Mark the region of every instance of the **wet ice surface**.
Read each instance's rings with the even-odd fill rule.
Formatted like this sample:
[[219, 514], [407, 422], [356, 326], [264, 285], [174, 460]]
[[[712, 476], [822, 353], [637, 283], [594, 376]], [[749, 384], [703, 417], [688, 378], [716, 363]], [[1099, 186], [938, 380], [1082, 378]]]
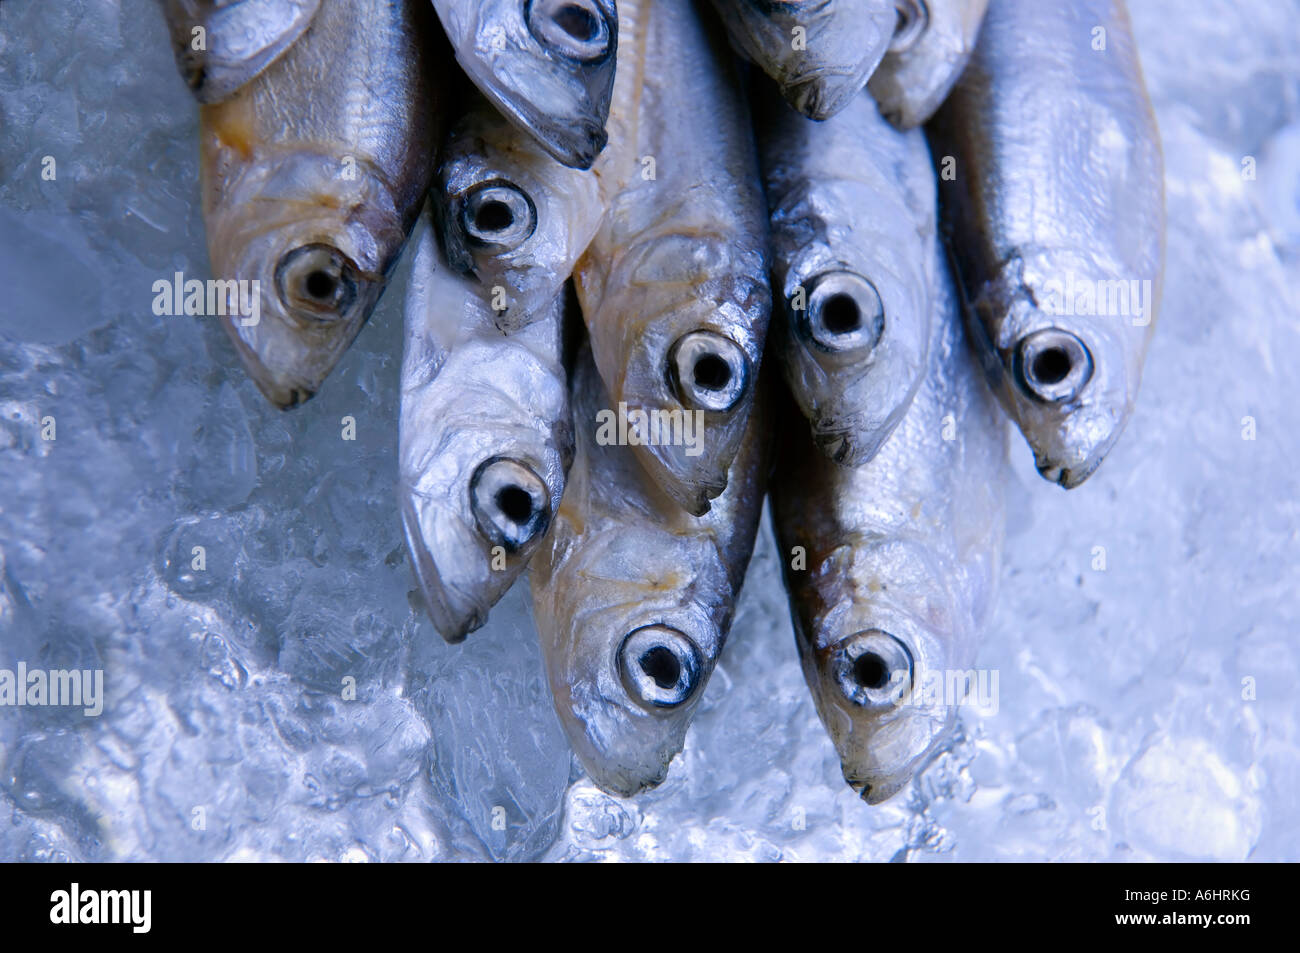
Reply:
[[[1165, 144], [1170, 219], [1165, 301], [1138, 412], [1111, 458], [1085, 486], [1067, 494], [1038, 479], [1019, 436], [1013, 442], [1008, 538], [999, 604], [979, 664], [1000, 671], [1000, 711], [989, 717], [964, 716], [960, 733], [900, 797], [870, 809], [849, 791], [803, 685], [766, 525], [728, 647], [681, 755], [661, 788], [625, 802], [600, 793], [576, 770], [550, 705], [521, 583], [464, 646], [446, 647], [415, 608], [394, 500], [402, 268], [370, 324], [316, 399], [295, 413], [273, 411], [240, 370], [221, 330], [209, 319], [153, 316], [151, 284], [174, 273], [208, 276], [197, 197], [196, 110], [173, 68], [161, 19], [149, 0], [0, 3], [0, 360], [0, 668], [104, 668], [108, 701], [99, 719], [63, 708], [0, 708], [0, 859], [994, 859], [1300, 859], [1300, 719], [1294, 699], [1300, 614], [1300, 414], [1290, 372], [1300, 349], [1300, 36], [1284, 3], [1203, 1], [1194, 17], [1176, 0], [1131, 2]], [[342, 440], [342, 417], [356, 418], [356, 441]], [[44, 156], [55, 158], [57, 179], [41, 180]], [[44, 417], [54, 417], [56, 440], [41, 439]], [[204, 546], [206, 569], [193, 569], [193, 547]], [[356, 679], [356, 700], [342, 698], [343, 679]]]

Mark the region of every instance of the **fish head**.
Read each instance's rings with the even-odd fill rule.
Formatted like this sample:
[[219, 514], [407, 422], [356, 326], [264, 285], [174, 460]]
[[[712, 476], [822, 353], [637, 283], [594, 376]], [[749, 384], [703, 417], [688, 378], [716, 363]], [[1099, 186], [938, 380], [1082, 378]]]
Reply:
[[462, 66], [481, 91], [516, 125], [535, 136], [553, 157], [567, 166], [588, 169], [607, 142], [605, 127], [612, 95], [618, 35], [618, 20], [614, 0], [484, 0], [478, 3], [439, 4], [440, 15]]
[[[520, 575], [548, 532], [565, 489], [565, 478], [574, 451], [565, 377], [545, 360], [546, 348], [527, 346], [556, 329], [536, 324], [507, 339], [495, 334], [457, 337], [468, 324], [452, 298], [469, 283], [448, 273], [427, 303], [438, 312], [429, 320], [443, 323], [438, 341], [409, 335], [404, 357], [399, 459], [399, 498], [408, 551], [431, 620], [446, 640], [456, 643], [485, 622], [489, 610]], [[426, 259], [431, 239], [426, 232], [416, 266]], [[413, 282], [407, 306], [422, 293]]]
[[[726, 487], [728, 471], [742, 441], [757, 392], [757, 377], [771, 306], [771, 283], [756, 278], [766, 275], [766, 263], [759, 252], [728, 245], [714, 238], [675, 233], [654, 236], [628, 250], [607, 284], [620, 289], [616, 297], [608, 295], [593, 318], [619, 330], [592, 342], [597, 362], [616, 406], [626, 407], [630, 442], [657, 483], [691, 515], [703, 515]], [[639, 420], [644, 438], [638, 438], [633, 424]]]
[[1038, 471], [1046, 479], [1067, 489], [1077, 487], [1092, 474], [1115, 444], [1134, 408], [1146, 343], [1135, 344], [1131, 318], [1115, 315], [1065, 315], [1044, 309], [1024, 298], [1015, 303], [1000, 330], [996, 346], [1002, 370], [1004, 401], [1032, 449]]
[[316, 392], [370, 316], [405, 240], [406, 227], [383, 180], [358, 159], [350, 178], [335, 156], [297, 153], [250, 165], [208, 205], [209, 249], [213, 272], [227, 282], [248, 282], [254, 293], [253, 307], [226, 307], [222, 321], [251, 377], [269, 400], [284, 410], [307, 401]]
[[255, 78], [292, 46], [313, 21], [321, 0], [235, 0], [223, 3], [205, 2], [201, 0], [163, 0], [163, 10], [171, 35], [177, 67], [198, 101], [207, 104], [223, 101]]
[[950, 612], [948, 596], [923, 554], [905, 542], [867, 543], [839, 551], [834, 558], [853, 562], [853, 572], [843, 577], [856, 579], [872, 593], [848, 593], [813, 624], [811, 638], [799, 638], [801, 661], [820, 716], [837, 750], [845, 779], [868, 803], [877, 804], [891, 797], [908, 784], [921, 765], [948, 734], [955, 720], [955, 701], [943, 691], [948, 674], [959, 666], [957, 647], [970, 641], [962, 639], [961, 621]]
[[888, 48], [896, 20], [893, 0], [740, 0], [732, 5], [731, 37], [741, 55], [762, 66], [777, 83], [785, 99], [799, 112], [812, 119], [825, 120], [839, 111], [860, 92]]
[[898, 128], [911, 129], [925, 122], [944, 101], [973, 53], [988, 0], [897, 0], [898, 24], [880, 68], [871, 77], [868, 87], [882, 114]]
[[545, 156], [545, 180], [530, 162], [510, 161], [529, 147], [517, 144], [520, 134], [491, 111], [495, 115], [482, 124], [482, 135], [464, 128], [447, 144], [433, 193], [435, 210], [448, 262], [460, 272], [474, 275], [494, 300], [496, 326], [510, 332], [543, 314], [592, 237], [598, 218], [592, 214], [587, 228], [583, 215], [599, 205], [595, 175], [561, 168]]
[[561, 492], [544, 461], [513, 446], [513, 455], [496, 454], [482, 447], [484, 434], [461, 432], [440, 444], [436, 457], [425, 458], [424, 466], [404, 467], [399, 492], [403, 528], [414, 572], [432, 622], [448, 642], [459, 642], [486, 622], [489, 610], [517, 578], [549, 528], [556, 492]]
[[784, 364], [791, 391], [810, 422], [815, 442], [832, 460], [855, 467], [873, 458], [905, 413], [922, 379], [928, 348], [929, 312], [925, 281], [905, 281], [881, 259], [866, 265], [851, 266], [838, 262], [793, 270], [787, 281], [785, 308], [787, 335]]
[[[684, 745], [685, 734], [721, 647], [721, 635], [703, 606], [693, 600], [684, 576], [695, 563], [683, 562], [680, 548], [648, 545], [634, 532], [621, 528], [601, 540], [584, 539], [581, 566], [567, 565], [558, 578], [533, 577], [534, 596], [546, 648], [548, 676], [557, 712], [571, 744], [589, 776], [603, 790], [627, 797], [663, 782], [671, 761]], [[548, 587], [580, 589], [583, 597], [579, 606], [563, 605], [552, 613], [549, 598], [538, 593]], [[702, 551], [685, 555], [702, 564], [711, 557]]]

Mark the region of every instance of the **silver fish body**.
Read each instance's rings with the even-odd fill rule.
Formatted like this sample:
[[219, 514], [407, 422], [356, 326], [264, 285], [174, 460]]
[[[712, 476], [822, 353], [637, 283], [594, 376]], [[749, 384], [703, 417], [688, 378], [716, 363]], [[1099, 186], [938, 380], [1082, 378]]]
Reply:
[[971, 63], [928, 129], [939, 175], [943, 225], [964, 291], [968, 315], [994, 389], [1032, 447], [1040, 474], [1069, 489], [1093, 473], [1117, 440], [1133, 409], [1161, 295], [1165, 222], [1161, 147], [1124, 4], [1115, 0], [1054, 4], [1028, 0], [992, 0]]
[[322, 0], [160, 0], [171, 38], [178, 69], [199, 102], [207, 104], [223, 101], [259, 75], [297, 40], [310, 24]]
[[619, 19], [614, 0], [432, 0], [459, 63], [479, 90], [510, 120], [534, 137], [562, 164], [587, 169], [608, 141], [605, 126], [614, 77], [619, 35]]
[[503, 336], [493, 325], [493, 314], [480, 285], [447, 267], [429, 228], [418, 241], [405, 308], [405, 337], [399, 430], [400, 505], [410, 558], [435, 627], [448, 641], [457, 642], [485, 622], [490, 608], [504, 595], [542, 543], [559, 507], [573, 453], [573, 433], [562, 339], [564, 302], [562, 292], [546, 305], [544, 313], [515, 335]]
[[989, 0], [898, 0], [899, 22], [889, 50], [866, 85], [885, 116], [900, 129], [911, 129], [927, 121], [943, 102], [963, 71], [972, 53]]
[[949, 736], [959, 701], [945, 687], [970, 672], [994, 597], [1004, 524], [1002, 488], [1006, 478], [1006, 427], [975, 366], [969, 359], [956, 298], [945, 268], [940, 267], [933, 335], [926, 378], [900, 425], [874, 459], [859, 468], [839, 466], [811, 448], [804, 427], [782, 426], [770, 496], [773, 525], [780, 550], [801, 663], [817, 709], [839, 755], [846, 781], [869, 803], [879, 803], [901, 790], [933, 751]]
[[785, 343], [780, 352], [789, 389], [811, 425], [815, 443], [835, 461], [853, 466], [873, 457], [907, 409], [925, 371], [932, 306], [936, 203], [933, 167], [921, 132], [897, 132], [881, 117], [868, 95], [861, 94], [836, 116], [822, 122], [810, 121], [771, 97], [755, 96], [760, 151], [771, 218], [773, 287], [783, 303], [773, 332]]
[[225, 102], [203, 107], [200, 114], [204, 211], [212, 270], [221, 280], [257, 281], [259, 314], [226, 316], [222, 320], [249, 372], [268, 399], [284, 409], [303, 402], [318, 389], [370, 315], [416, 219], [429, 183], [438, 131], [436, 84], [428, 38], [437, 29], [425, 0], [324, 0], [310, 28], [282, 58]]
[[733, 462], [727, 489], [702, 518], [686, 514], [644, 471], [629, 448], [608, 440], [612, 406], [585, 347], [575, 370], [574, 394], [577, 452], [566, 493], [552, 533], [530, 568], [534, 615], [554, 704], [569, 740], [591, 778], [605, 791], [625, 797], [661, 782], [684, 737], [724, 643], [756, 535], [762, 505], [767, 455], [766, 421], [757, 407], [745, 440]]
[[828, 118], [846, 106], [865, 84], [888, 50], [896, 23], [895, 0], [712, 0], [725, 22], [735, 49], [774, 79], [786, 100], [802, 115], [819, 120]]
[[699, 18], [689, 0], [621, 4], [626, 40], [611, 115], [612, 146], [595, 169], [608, 210], [574, 276], [596, 363], [615, 403], [661, 418], [703, 414], [707, 436], [703, 453], [689, 454], [681, 445], [649, 444], [635, 448], [644, 466], [684, 508], [698, 516], [725, 487], [727, 471], [741, 441], [754, 394], [771, 307], [765, 208], [746, 103], [738, 90], [731, 55], [713, 22]]
[[560, 165], [531, 137], [506, 120], [481, 97], [455, 124], [441, 150], [439, 168], [432, 193], [448, 258], [461, 272], [472, 273], [502, 307], [495, 309], [498, 328], [511, 332], [527, 321], [547, 314], [546, 305], [558, 294], [597, 230], [605, 209], [595, 173]]

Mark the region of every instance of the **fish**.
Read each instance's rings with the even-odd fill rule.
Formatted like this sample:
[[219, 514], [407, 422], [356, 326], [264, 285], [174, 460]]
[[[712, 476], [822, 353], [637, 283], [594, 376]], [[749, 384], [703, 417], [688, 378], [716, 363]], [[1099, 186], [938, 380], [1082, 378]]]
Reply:
[[544, 306], [558, 294], [599, 227], [605, 209], [595, 173], [561, 165], [530, 136], [518, 130], [481, 96], [456, 121], [443, 145], [432, 194], [446, 254], [454, 267], [476, 277], [498, 303], [496, 323], [502, 331], [516, 331], [523, 322], [548, 313]]
[[549, 538], [534, 558], [529, 573], [535, 622], [554, 705], [566, 735], [593, 783], [612, 795], [629, 796], [662, 782], [683, 741], [726, 639], [759, 525], [770, 445], [762, 400], [757, 403], [740, 450], [733, 460], [727, 488], [704, 517], [686, 514], [640, 466], [630, 448], [612, 439], [613, 398], [604, 388], [587, 346], [576, 360], [573, 394], [578, 445], [566, 492]]
[[614, 0], [432, 0], [464, 73], [505, 117], [534, 137], [559, 163], [586, 170], [605, 147], [608, 136], [605, 128], [616, 67], [619, 35], [619, 13]]
[[690, 454], [681, 446], [646, 442], [634, 448], [643, 465], [687, 512], [700, 516], [725, 488], [728, 470], [745, 431], [771, 312], [767, 220], [747, 104], [738, 87], [733, 60], [716, 23], [686, 0], [621, 4], [625, 43], [610, 115], [611, 147], [594, 169], [608, 210], [573, 277], [596, 363], [614, 401], [635, 413], [702, 418], [706, 436], [703, 452]]
[[437, 30], [426, 0], [324, 0], [310, 28], [284, 56], [226, 102], [200, 107], [200, 149], [204, 215], [212, 270], [219, 280], [255, 282], [256, 313], [246, 316], [227, 306], [221, 321], [248, 371], [268, 400], [284, 410], [303, 403], [315, 393], [368, 319], [416, 221], [433, 173], [433, 158], [440, 131], [440, 81], [429, 39]]
[[557, 514], [574, 452], [574, 436], [564, 352], [565, 295], [562, 289], [531, 324], [508, 337], [497, 330], [482, 287], [449, 267], [429, 227], [418, 238], [404, 312], [404, 336], [399, 423], [399, 507], [409, 556], [431, 620], [447, 642], [459, 642], [486, 622], [490, 608], [504, 595], [538, 550]]
[[321, 0], [159, 0], [170, 34], [177, 68], [198, 101], [206, 105], [223, 101], [258, 76], [288, 50], [310, 25], [319, 8]]
[[757, 86], [753, 99], [772, 238], [772, 285], [780, 302], [773, 331], [790, 392], [810, 423], [816, 445], [831, 458], [848, 466], [864, 463], [875, 454], [906, 411], [925, 372], [931, 319], [936, 209], [934, 174], [923, 133], [895, 131], [881, 116], [868, 95], [860, 94], [835, 117], [819, 122], [805, 118]]
[[[817, 711], [838, 754], [846, 782], [868, 803], [879, 804], [899, 792], [951, 735], [962, 698], [955, 692], [970, 676], [993, 604], [1005, 524], [1006, 426], [975, 362], [969, 360], [955, 289], [942, 261], [938, 261], [932, 338], [925, 378], [904, 418], [878, 454], [863, 466], [845, 467], [812, 450], [807, 428], [780, 424], [769, 498], [772, 526], [777, 541], [801, 665]], [[785, 418], [799, 416], [787, 398]]]
[[898, 17], [894, 0], [712, 0], [728, 29], [733, 47], [743, 57], [760, 67], [778, 86], [783, 97], [795, 110], [811, 119], [825, 120], [844, 108], [861, 91], [891, 45]]
[[940, 106], [963, 71], [972, 53], [989, 0], [898, 0], [899, 21], [888, 51], [867, 83], [868, 90], [890, 122], [900, 129], [912, 129], [926, 122]]
[[1124, 4], [1115, 0], [1052, 4], [1028, 0], [991, 0], [971, 63], [927, 128], [939, 176], [941, 227], [959, 274], [969, 322], [994, 390], [1030, 445], [1041, 476], [1068, 489], [1079, 486], [1096, 470], [1118, 439], [1132, 413], [1161, 299], [1164, 253], [1165, 211], [1161, 144]]

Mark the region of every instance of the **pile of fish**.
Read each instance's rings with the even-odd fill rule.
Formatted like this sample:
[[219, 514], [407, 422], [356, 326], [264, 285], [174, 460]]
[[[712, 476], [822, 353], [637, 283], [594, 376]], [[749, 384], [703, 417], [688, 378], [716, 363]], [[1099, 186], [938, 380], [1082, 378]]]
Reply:
[[[408, 299], [401, 385], [399, 505], [415, 573], [435, 627], [453, 643], [477, 628], [526, 567], [554, 705], [582, 764], [601, 788], [625, 796], [664, 780], [725, 641], [767, 497], [779, 546], [803, 670], [848, 782], [872, 804], [898, 792], [949, 731], [959, 699], [931, 689], [972, 667], [995, 587], [1003, 528], [1004, 414], [1019, 426], [1045, 479], [1073, 488], [1099, 466], [1132, 412], [1159, 296], [1164, 232], [1162, 156], [1123, 0], [713, 0], [162, 0], [180, 70], [201, 104], [202, 195], [212, 266], [219, 278], [260, 280], [260, 321], [230, 313], [225, 326], [251, 376], [273, 404], [288, 409], [312, 397], [368, 318], [422, 214]], [[1154, 289], [1132, 317], [1075, 301], [1069, 289]]]

